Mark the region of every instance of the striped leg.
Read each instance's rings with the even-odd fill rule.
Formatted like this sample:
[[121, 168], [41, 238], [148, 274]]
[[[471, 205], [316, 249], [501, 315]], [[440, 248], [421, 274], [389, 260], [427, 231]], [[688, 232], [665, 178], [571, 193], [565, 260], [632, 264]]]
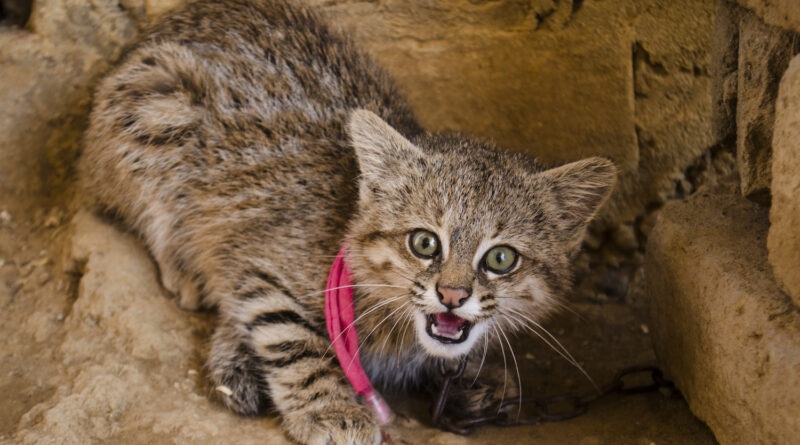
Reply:
[[380, 432], [370, 412], [356, 401], [354, 394], [343, 374], [332, 350], [328, 350], [329, 340], [303, 317], [296, 303], [278, 289], [244, 301], [235, 313], [222, 314], [224, 318], [214, 337], [210, 360], [211, 376], [216, 384], [224, 387], [220, 392], [225, 403], [235, 411], [250, 415], [257, 413], [269, 399], [283, 418], [283, 427], [289, 436], [301, 443], [318, 444], [361, 444], [380, 443]]

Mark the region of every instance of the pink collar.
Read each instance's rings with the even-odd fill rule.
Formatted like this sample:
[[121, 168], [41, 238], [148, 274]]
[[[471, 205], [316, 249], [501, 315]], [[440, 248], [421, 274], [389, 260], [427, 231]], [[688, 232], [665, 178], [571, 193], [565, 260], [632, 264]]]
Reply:
[[392, 413], [385, 401], [374, 389], [360, 362], [358, 347], [358, 338], [355, 327], [353, 295], [353, 287], [351, 281], [351, 272], [345, 261], [346, 243], [340, 250], [331, 267], [325, 292], [326, 303], [325, 308], [326, 324], [331, 341], [342, 369], [353, 387], [357, 395], [362, 396], [364, 402], [374, 413], [380, 425], [386, 425], [391, 419]]

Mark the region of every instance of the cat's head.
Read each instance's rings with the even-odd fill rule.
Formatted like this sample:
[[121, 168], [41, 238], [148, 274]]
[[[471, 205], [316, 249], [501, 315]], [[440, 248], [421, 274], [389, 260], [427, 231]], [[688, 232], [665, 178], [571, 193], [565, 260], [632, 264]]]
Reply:
[[353, 112], [347, 128], [360, 168], [358, 212], [349, 232], [349, 261], [358, 290], [357, 305], [365, 327], [371, 331], [375, 340], [387, 342], [396, 347], [410, 347], [415, 340], [431, 356], [451, 358], [465, 354], [485, 335], [498, 341], [505, 332], [538, 323], [570, 286], [569, 260], [580, 244], [587, 224], [610, 194], [617, 173], [610, 160], [593, 158], [546, 170], [524, 155], [498, 152], [482, 143], [455, 136], [422, 135], [410, 142], [372, 112], [361, 110]]

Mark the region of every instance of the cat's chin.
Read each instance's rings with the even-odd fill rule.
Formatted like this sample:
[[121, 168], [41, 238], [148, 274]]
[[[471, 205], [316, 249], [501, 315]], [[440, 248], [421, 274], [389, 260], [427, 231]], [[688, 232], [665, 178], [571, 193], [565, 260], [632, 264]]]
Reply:
[[418, 341], [429, 355], [442, 358], [456, 358], [467, 354], [473, 347], [477, 339], [484, 335], [486, 328], [486, 322], [482, 321], [475, 323], [465, 321], [459, 325], [459, 329], [445, 332], [437, 327], [435, 316], [416, 312], [415, 317], [415, 325]]

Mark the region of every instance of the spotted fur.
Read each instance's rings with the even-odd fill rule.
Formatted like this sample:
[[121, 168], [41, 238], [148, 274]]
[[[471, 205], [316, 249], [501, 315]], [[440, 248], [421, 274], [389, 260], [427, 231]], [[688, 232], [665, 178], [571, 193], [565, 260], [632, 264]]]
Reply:
[[[365, 367], [376, 384], [401, 387], [428, 383], [439, 360], [451, 361], [505, 343], [507, 333], [536, 323], [551, 311], [570, 283], [569, 258], [579, 245], [585, 225], [608, 196], [616, 175], [610, 161], [594, 158], [546, 170], [524, 155], [504, 153], [485, 143], [455, 135], [423, 133], [393, 82], [344, 36], [332, 31], [309, 10], [280, 1], [199, 1], [156, 25], [99, 86], [79, 167], [82, 186], [100, 209], [115, 214], [144, 240], [159, 267], [163, 284], [186, 308], [217, 307], [219, 319], [208, 361], [209, 375], [228, 408], [251, 416], [272, 405], [281, 415], [286, 434], [301, 443], [377, 443], [381, 436], [372, 416], [354, 397], [332, 352], [325, 331], [322, 292], [333, 256], [345, 240], [354, 276], [357, 323]], [[520, 256], [511, 271], [499, 275], [484, 268], [485, 252], [497, 245], [511, 246]], [[430, 259], [413, 254], [409, 235], [420, 228], [438, 236], [441, 251]], [[432, 317], [449, 311], [463, 328], [452, 343], [430, 335]], [[446, 287], [468, 296], [456, 306], [444, 306], [440, 291]]]

